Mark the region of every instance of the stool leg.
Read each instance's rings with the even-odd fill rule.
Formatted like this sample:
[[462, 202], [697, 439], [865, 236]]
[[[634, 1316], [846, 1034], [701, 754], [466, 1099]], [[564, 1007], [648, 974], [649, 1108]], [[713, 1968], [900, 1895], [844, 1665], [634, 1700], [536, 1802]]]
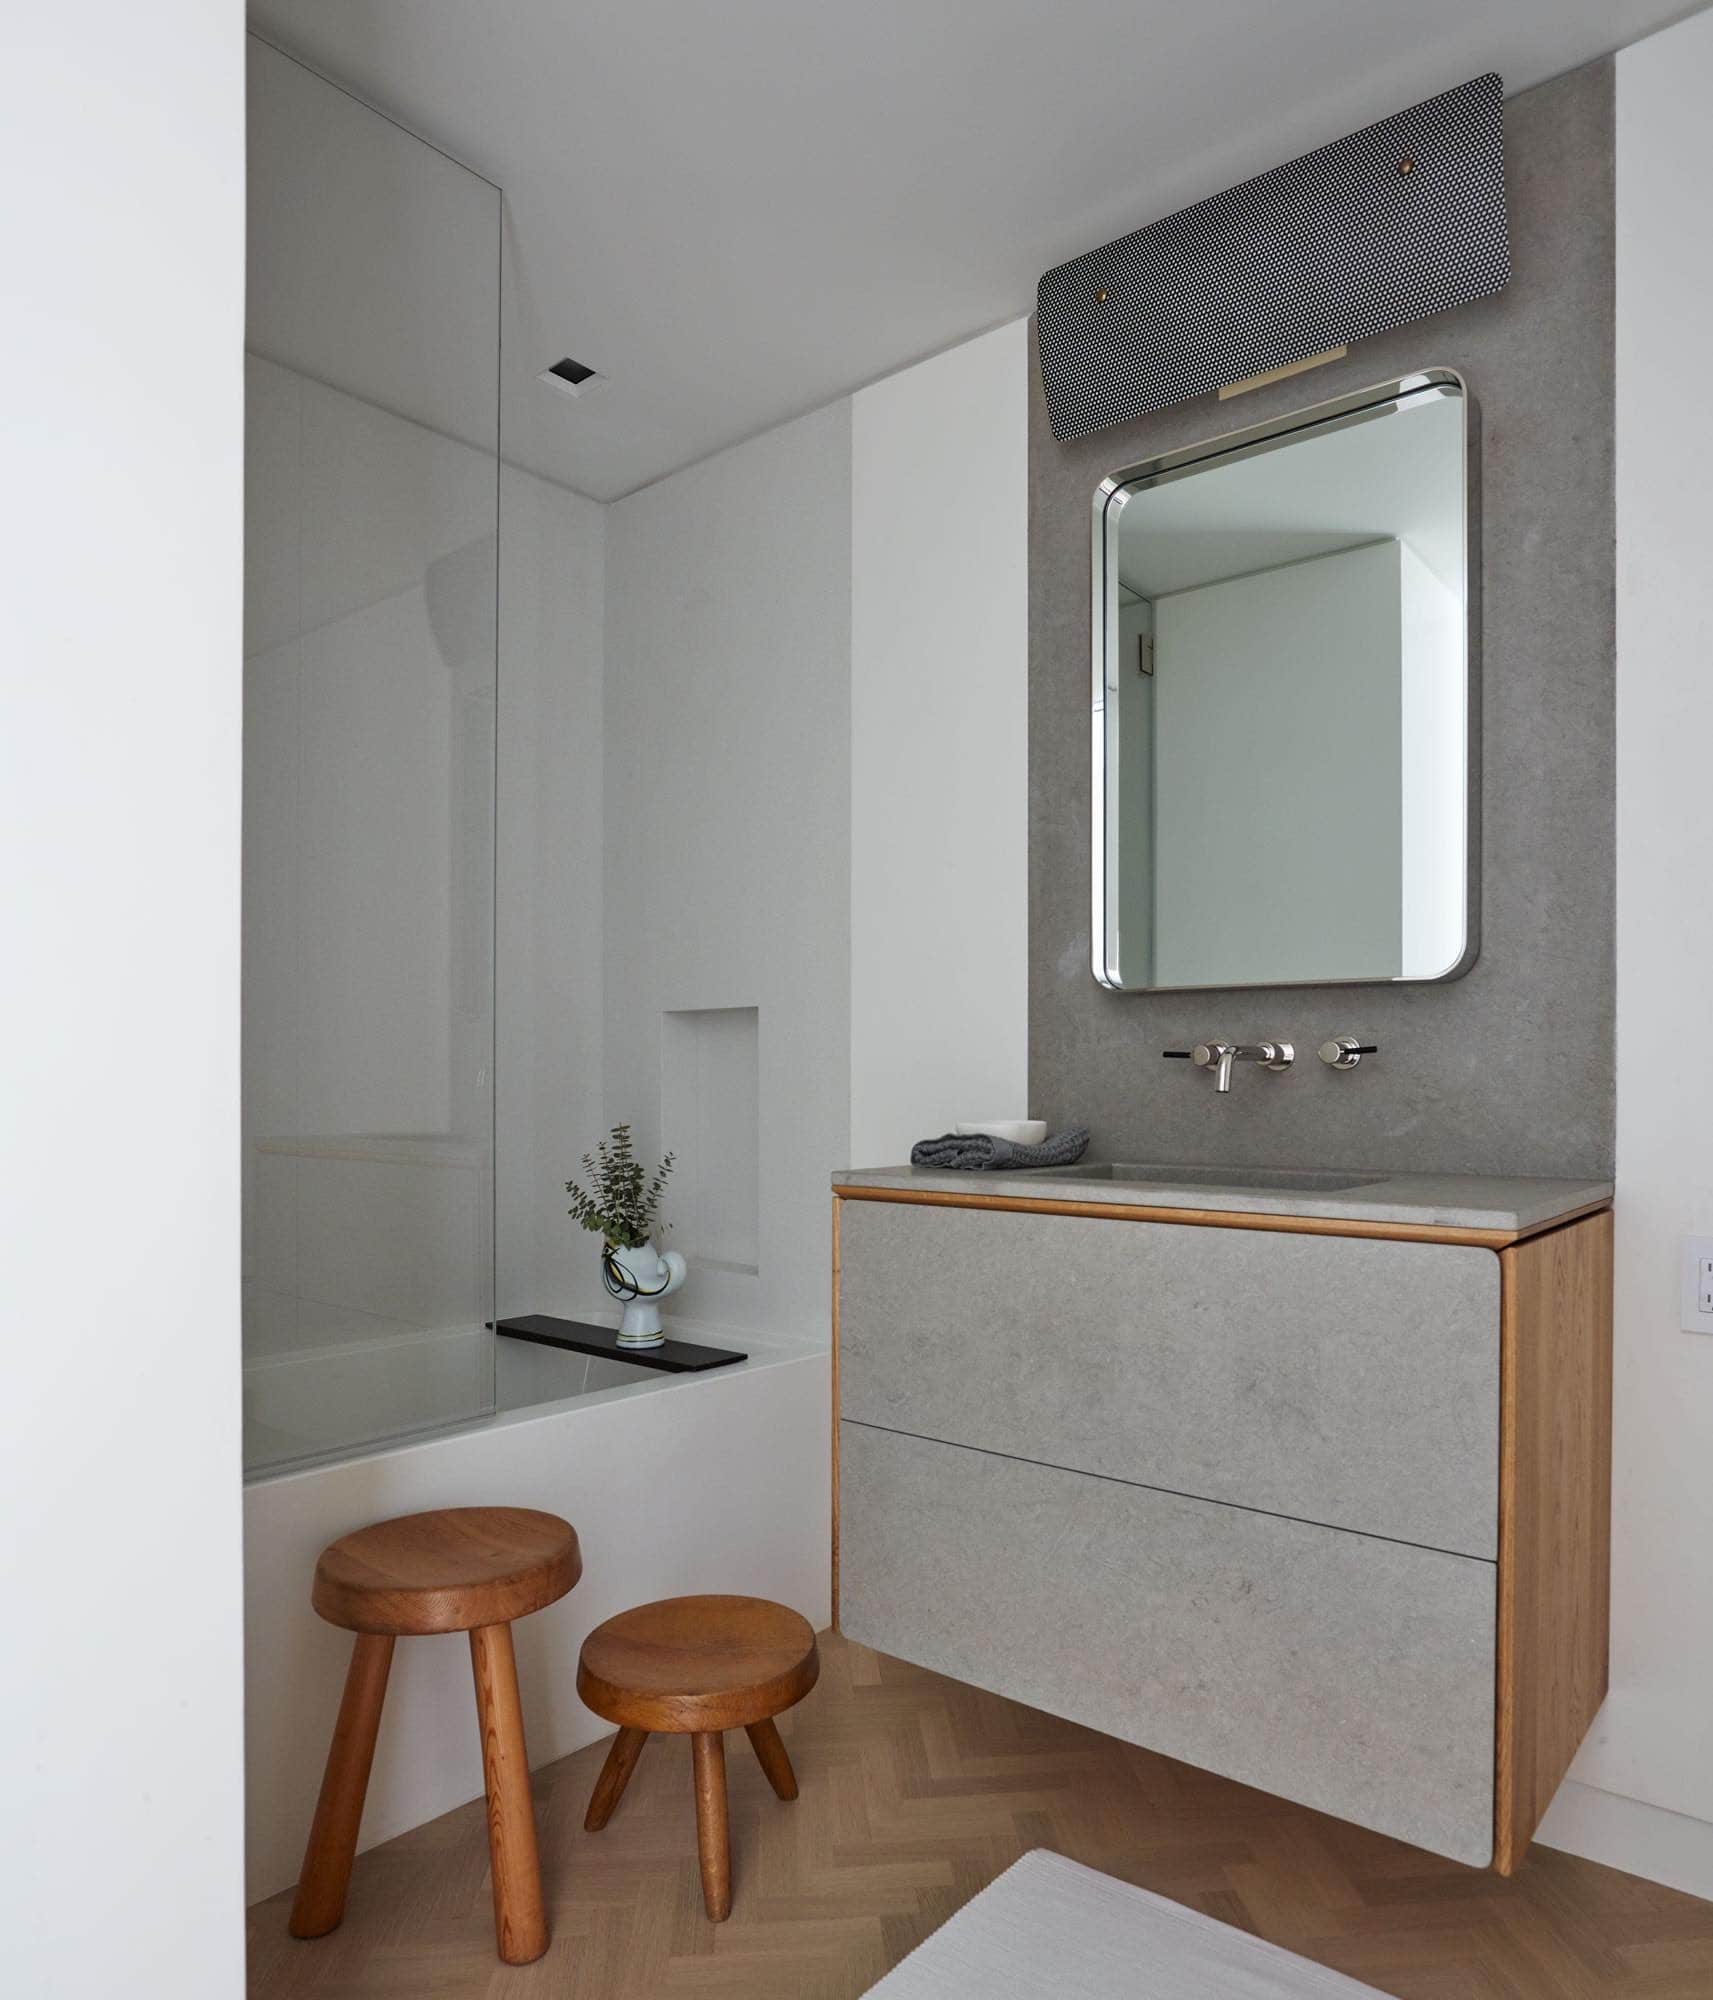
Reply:
[[522, 1718], [510, 1625], [499, 1624], [471, 1630], [470, 1641], [484, 1764], [496, 1936], [499, 1955], [505, 1963], [524, 1964], [542, 1956], [548, 1943]]
[[746, 1726], [748, 1736], [760, 1764], [779, 1798], [792, 1801], [798, 1797], [798, 1786], [789, 1757], [774, 1721], [769, 1718]]
[[731, 1904], [730, 1858], [723, 1739], [719, 1732], [696, 1732], [692, 1738], [696, 1798], [699, 1853], [706, 1911], [711, 1921], [722, 1921], [729, 1915]]
[[359, 1633], [356, 1637], [289, 1924], [290, 1935], [302, 1939], [318, 1938], [336, 1928], [342, 1919], [394, 1646], [392, 1635]]
[[596, 1831], [604, 1828], [620, 1800], [632, 1774], [649, 1732], [627, 1727], [620, 1729], [609, 1750], [590, 1801], [585, 1820], [585, 1830]]

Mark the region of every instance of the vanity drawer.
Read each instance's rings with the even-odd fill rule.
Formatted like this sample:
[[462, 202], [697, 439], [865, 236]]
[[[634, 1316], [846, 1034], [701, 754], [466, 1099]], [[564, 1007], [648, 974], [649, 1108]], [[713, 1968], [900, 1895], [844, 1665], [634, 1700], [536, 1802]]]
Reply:
[[1486, 1866], [1493, 1852], [1495, 1575], [1494, 1565], [846, 1423], [841, 1424], [842, 1630], [853, 1640], [1476, 1866]]
[[845, 1199], [841, 1204], [841, 1412], [868, 1424], [1491, 1560], [1497, 1555], [1500, 1293], [1499, 1257], [1484, 1248]]

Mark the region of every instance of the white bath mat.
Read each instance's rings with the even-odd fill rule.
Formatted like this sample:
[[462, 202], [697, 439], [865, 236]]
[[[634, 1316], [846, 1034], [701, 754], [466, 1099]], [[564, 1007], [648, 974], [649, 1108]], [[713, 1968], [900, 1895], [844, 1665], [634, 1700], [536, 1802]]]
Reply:
[[1046, 1850], [1038, 1849], [1023, 1856], [869, 1990], [872, 2000], [1135, 2000], [1387, 2000], [1378, 1991], [1239, 1930]]

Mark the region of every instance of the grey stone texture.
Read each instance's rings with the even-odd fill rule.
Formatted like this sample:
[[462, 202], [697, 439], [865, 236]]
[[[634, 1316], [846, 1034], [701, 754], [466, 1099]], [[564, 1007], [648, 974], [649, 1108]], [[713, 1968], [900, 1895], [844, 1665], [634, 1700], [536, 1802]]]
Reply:
[[1101, 1203], [1137, 1207], [1344, 1220], [1518, 1233], [1533, 1231], [1613, 1197], [1611, 1180], [1377, 1172], [1374, 1178], [1338, 1190], [1262, 1189], [1201, 1178], [1174, 1180], [1172, 1167], [1097, 1164], [1045, 1173], [976, 1174], [900, 1167], [843, 1171], [833, 1176], [833, 1187], [878, 1187], [904, 1191]]
[[[1030, 445], [1030, 1112], [1053, 1126], [1090, 1125], [1093, 1157], [1316, 1166], [1342, 1161], [1392, 1171], [1609, 1177], [1613, 1161], [1614, 851], [1613, 66], [1604, 60], [1518, 95], [1505, 107], [1514, 277], [1507, 292], [1361, 344], [1347, 359], [1222, 405], [1208, 397], [1073, 444], [1055, 443], [1032, 379]], [[1110, 469], [1435, 364], [1461, 372], [1480, 411], [1481, 953], [1465, 978], [1441, 985], [1364, 985], [1184, 994], [1113, 994], [1090, 974], [1090, 523], [1093, 490]], [[1292, 1039], [1304, 1058], [1287, 1076], [1242, 1072], [1225, 1098], [1186, 1062], [1161, 1062], [1161, 1051], [1208, 1039]], [[1336, 1074], [1312, 1060], [1317, 1043], [1338, 1033], [1381, 1046], [1355, 1073]]]
[[1492, 1560], [1497, 1556], [1500, 1286], [1498, 1255], [1480, 1248], [854, 1201], [841, 1208], [841, 1414], [903, 1432]]
[[856, 1641], [1479, 1867], [1492, 1858], [1495, 1569], [1490, 1563], [1232, 1508], [847, 1422], [842, 1425], [843, 1630]]

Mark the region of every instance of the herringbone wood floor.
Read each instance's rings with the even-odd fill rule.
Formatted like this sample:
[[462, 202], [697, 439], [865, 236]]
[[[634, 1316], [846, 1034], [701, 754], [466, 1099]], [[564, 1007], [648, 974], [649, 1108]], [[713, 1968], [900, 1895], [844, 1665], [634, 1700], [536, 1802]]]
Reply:
[[1513, 1880], [1484, 1875], [826, 1636], [821, 1686], [780, 1722], [802, 1785], [797, 1803], [775, 1800], [739, 1731], [727, 1739], [735, 1895], [731, 1920], [715, 1927], [703, 1918], [687, 1739], [653, 1738], [609, 1828], [589, 1836], [581, 1821], [606, 1744], [597, 1744], [537, 1774], [534, 1788], [554, 1937], [548, 1955], [530, 1968], [503, 1968], [493, 1954], [483, 1807], [475, 1802], [358, 1858], [343, 1928], [308, 1944], [286, 1937], [287, 1895], [253, 1910], [251, 2000], [644, 2000], [642, 1996], [731, 1996], [731, 2000], [840, 2000], [856, 1995], [1027, 1848], [1045, 1846], [1255, 1932], [1406, 2000], [1709, 2000], [1713, 1995], [1713, 1905], [1538, 1846]]

